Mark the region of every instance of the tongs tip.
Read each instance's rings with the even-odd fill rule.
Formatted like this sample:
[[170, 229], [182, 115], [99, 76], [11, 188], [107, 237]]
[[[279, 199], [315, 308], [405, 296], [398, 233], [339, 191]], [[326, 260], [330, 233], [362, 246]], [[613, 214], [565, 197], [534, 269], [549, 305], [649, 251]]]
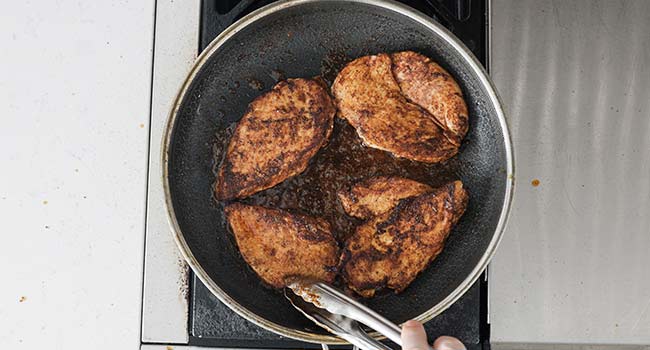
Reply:
[[299, 296], [304, 300], [320, 308], [324, 308], [324, 307], [320, 300], [320, 295], [312, 288], [317, 281], [301, 278], [295, 277], [291, 278], [287, 281], [287, 288], [291, 290], [295, 294]]

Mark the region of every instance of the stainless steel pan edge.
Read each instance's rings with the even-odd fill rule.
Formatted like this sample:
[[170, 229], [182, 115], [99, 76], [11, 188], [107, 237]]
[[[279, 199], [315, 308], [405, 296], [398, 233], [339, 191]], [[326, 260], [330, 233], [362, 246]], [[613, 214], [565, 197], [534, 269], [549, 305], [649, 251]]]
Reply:
[[[262, 318], [239, 304], [223, 291], [207, 274], [192, 254], [178, 224], [171, 198], [168, 167], [170, 146], [173, 128], [181, 102], [196, 75], [211, 55], [233, 35], [252, 23], [272, 13], [303, 4], [329, 0], [284, 0], [263, 7], [242, 18], [220, 33], [198, 57], [176, 96], [167, 120], [162, 141], [162, 179], [168, 220], [175, 241], [182, 255], [194, 272], [210, 291], [222, 302], [242, 317], [259, 326], [284, 336], [312, 343], [347, 344], [347, 342], [335, 336], [317, 335], [281, 326]], [[510, 209], [514, 184], [514, 161], [510, 137], [501, 102], [494, 86], [482, 66], [470, 51], [444, 27], [415, 10], [390, 0], [345, 0], [349, 2], [354, 2], [376, 6], [402, 14], [420, 23], [437, 34], [451, 45], [463, 58], [477, 75], [487, 91], [491, 101], [495, 108], [503, 134], [506, 157], [506, 186], [503, 205], [494, 235], [485, 253], [471, 273], [450, 295], [432, 308], [414, 319], [424, 322], [428, 321], [448, 308], [470, 288], [487, 266], [502, 238]], [[380, 338], [374, 332], [373, 337]]]

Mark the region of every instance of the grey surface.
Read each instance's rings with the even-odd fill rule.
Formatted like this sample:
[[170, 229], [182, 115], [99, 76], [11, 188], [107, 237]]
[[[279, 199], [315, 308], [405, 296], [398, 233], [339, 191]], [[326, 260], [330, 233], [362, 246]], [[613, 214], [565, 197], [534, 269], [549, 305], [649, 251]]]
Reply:
[[[491, 338], [495, 348], [504, 343], [539, 343], [534, 348], [547, 344], [650, 344], [650, 8], [650, 1], [623, 2], [619, 1], [493, 1], [491, 11], [491, 72], [506, 107], [516, 153], [517, 177], [513, 210], [505, 236], [490, 269], [490, 304]], [[530, 186], [533, 179], [540, 179], [539, 187]]]
[[185, 263], [174, 241], [166, 215], [160, 163], [161, 155], [161, 139], [166, 119], [180, 84], [192, 65], [197, 54], [196, 45], [199, 34], [199, 1], [188, 1], [158, 0], [156, 4], [155, 37], [156, 43], [154, 49], [149, 154], [149, 165], [147, 195], [145, 257], [142, 309], [142, 329], [141, 338], [142, 342], [163, 343], [188, 343], [188, 312], [189, 268]]
[[[319, 345], [299, 342], [273, 333], [251, 323], [240, 316], [235, 314], [215, 297], [198, 279], [194, 278], [192, 287], [193, 301], [192, 308], [191, 343], [196, 342], [213, 346], [242, 346], [242, 345], [262, 347], [280, 346], [288, 348], [294, 348], [309, 347], [320, 348]], [[453, 335], [463, 341], [469, 349], [480, 349], [480, 318], [478, 314], [480, 307], [480, 287], [478, 281], [456, 302], [447, 310], [424, 325], [430, 340], [442, 335]]]

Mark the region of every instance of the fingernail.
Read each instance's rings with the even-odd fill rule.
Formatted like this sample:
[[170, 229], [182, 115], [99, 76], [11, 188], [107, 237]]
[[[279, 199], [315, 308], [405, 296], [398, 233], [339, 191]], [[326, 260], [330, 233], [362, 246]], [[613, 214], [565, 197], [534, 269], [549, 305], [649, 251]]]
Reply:
[[456, 338], [448, 336], [442, 336], [437, 338], [434, 344], [434, 350], [466, 350], [466, 348], [461, 341]]
[[421, 326], [420, 323], [414, 320], [409, 320], [403, 324], [403, 327], [414, 327], [419, 328]]

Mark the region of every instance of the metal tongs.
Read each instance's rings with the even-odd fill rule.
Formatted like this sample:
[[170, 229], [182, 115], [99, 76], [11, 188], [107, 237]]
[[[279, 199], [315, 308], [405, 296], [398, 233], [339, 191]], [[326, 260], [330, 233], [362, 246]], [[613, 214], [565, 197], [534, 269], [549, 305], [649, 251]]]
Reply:
[[293, 306], [314, 322], [334, 334], [344, 339], [359, 348], [366, 350], [391, 350], [391, 348], [368, 335], [359, 324], [359, 322], [375, 330], [401, 347], [401, 331], [400, 327], [326, 283], [303, 280], [295, 280], [288, 285], [288, 289], [285, 289], [285, 296], [289, 299]]

